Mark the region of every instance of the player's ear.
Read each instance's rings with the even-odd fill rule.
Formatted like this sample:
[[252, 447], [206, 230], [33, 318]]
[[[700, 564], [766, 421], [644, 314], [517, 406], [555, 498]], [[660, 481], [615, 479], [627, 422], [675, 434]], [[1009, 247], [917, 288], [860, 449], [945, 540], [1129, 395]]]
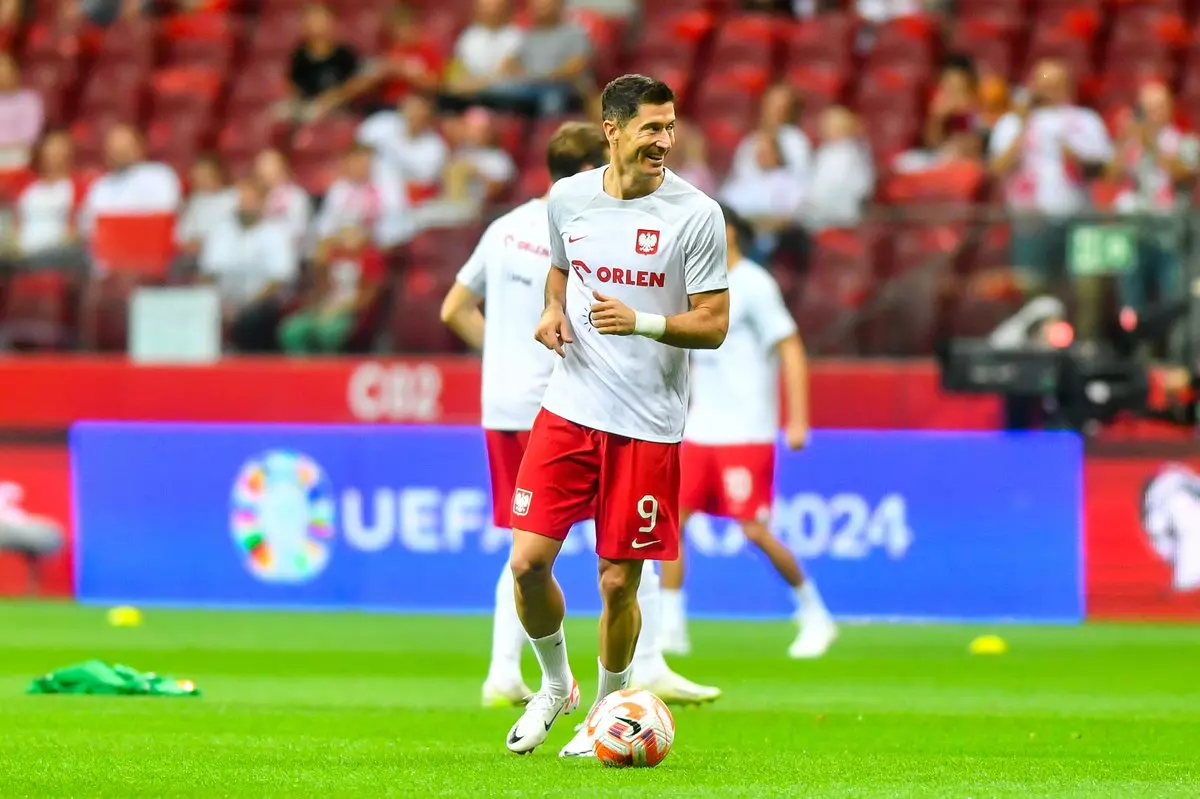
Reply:
[[605, 119], [602, 123], [602, 127], [606, 138], [611, 146], [615, 145], [618, 128], [615, 122]]

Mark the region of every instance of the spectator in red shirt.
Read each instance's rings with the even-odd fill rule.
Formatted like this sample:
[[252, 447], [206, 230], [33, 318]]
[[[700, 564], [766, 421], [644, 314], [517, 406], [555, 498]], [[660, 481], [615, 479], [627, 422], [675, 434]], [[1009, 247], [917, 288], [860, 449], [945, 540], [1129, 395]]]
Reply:
[[313, 286], [305, 296], [300, 307], [286, 318], [281, 325], [279, 336], [282, 349], [289, 354], [334, 353], [341, 351], [347, 344], [363, 316], [373, 306], [384, 280], [385, 273], [382, 256], [371, 244], [369, 234], [362, 226], [350, 226], [343, 229], [318, 252]]
[[347, 99], [353, 99], [374, 91], [379, 91], [379, 105], [392, 109], [412, 92], [437, 92], [444, 67], [443, 58], [437, 47], [424, 36], [420, 21], [415, 11], [399, 5], [390, 14], [389, 43], [382, 58], [368, 64], [361, 77], [357, 78], [346, 90]]

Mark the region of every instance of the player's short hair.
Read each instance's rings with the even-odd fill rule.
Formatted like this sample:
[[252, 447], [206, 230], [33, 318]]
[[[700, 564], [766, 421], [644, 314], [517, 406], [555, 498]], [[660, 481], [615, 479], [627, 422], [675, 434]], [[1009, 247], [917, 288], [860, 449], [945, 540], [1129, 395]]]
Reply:
[[739, 249], [745, 252], [752, 246], [755, 236], [753, 228], [747, 220], [730, 207], [723, 203], [719, 203], [726, 225], [732, 229]]
[[611, 81], [604, 89], [601, 100], [603, 119], [622, 127], [637, 115], [640, 105], [660, 105], [676, 101], [675, 94], [671, 88], [663, 82], [640, 74], [627, 74]]
[[569, 121], [560, 126], [551, 139], [547, 148], [547, 166], [553, 182], [576, 174], [588, 167], [597, 167], [607, 162], [609, 155], [609, 144], [600, 126], [591, 123], [578, 121]]

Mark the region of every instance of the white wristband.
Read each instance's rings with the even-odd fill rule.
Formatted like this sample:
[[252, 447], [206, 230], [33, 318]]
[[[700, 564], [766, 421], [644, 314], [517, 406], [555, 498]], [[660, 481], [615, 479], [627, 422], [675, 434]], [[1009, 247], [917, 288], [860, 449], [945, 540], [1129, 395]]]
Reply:
[[666, 331], [666, 317], [662, 315], [635, 311], [634, 333], [651, 339], [660, 340]]

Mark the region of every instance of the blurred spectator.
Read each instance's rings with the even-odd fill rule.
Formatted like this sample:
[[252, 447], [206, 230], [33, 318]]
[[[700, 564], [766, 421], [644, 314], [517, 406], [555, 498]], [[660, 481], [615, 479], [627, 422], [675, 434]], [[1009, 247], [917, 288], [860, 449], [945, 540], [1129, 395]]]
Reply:
[[582, 95], [586, 93], [591, 49], [587, 34], [582, 28], [565, 20], [563, 0], [531, 0], [529, 7], [532, 25], [524, 34], [517, 53], [505, 61], [500, 70], [501, 80], [489, 87], [483, 96], [502, 107], [512, 107], [516, 110], [551, 116], [562, 114], [578, 103]]
[[257, 154], [254, 165], [254, 176], [267, 191], [265, 215], [268, 219], [282, 223], [287, 230], [298, 252], [307, 251], [310, 224], [312, 219], [312, 201], [306, 191], [293, 180], [290, 166], [285, 155], [277, 149], [269, 149]]
[[68, 133], [57, 131], [47, 135], [42, 143], [37, 161], [37, 177], [22, 190], [16, 202], [16, 248], [26, 266], [71, 266], [82, 269], [83, 262], [73, 219], [82, 199], [82, 189], [73, 177], [73, 145]]
[[291, 354], [318, 353], [335, 353], [343, 350], [363, 315], [369, 312], [380, 292], [385, 276], [384, 260], [372, 245], [364, 228], [351, 226], [338, 233], [319, 254], [315, 264], [314, 285], [303, 299], [299, 308], [286, 318], [280, 328], [279, 338], [284, 352]]
[[205, 278], [215, 283], [221, 297], [223, 319], [229, 327], [230, 339], [240, 352], [266, 352], [276, 349], [276, 330], [288, 288], [298, 276], [299, 258], [290, 233], [282, 222], [265, 218], [266, 190], [255, 181], [242, 179], [237, 186], [237, 209], [235, 215], [216, 228], [206, 240], [200, 256], [200, 269]]
[[443, 60], [438, 48], [425, 37], [415, 11], [405, 6], [398, 6], [390, 13], [389, 34], [390, 40], [382, 58], [369, 63], [361, 76], [353, 80], [346, 88], [344, 101], [355, 99], [368, 92], [380, 90], [380, 106], [393, 107], [412, 92], [436, 92], [440, 86]]
[[381, 249], [387, 249], [403, 243], [411, 237], [413, 225], [406, 198], [399, 183], [386, 177], [386, 173], [372, 168], [373, 151], [365, 145], [356, 144], [343, 155], [340, 177], [330, 186], [315, 222], [318, 249], [332, 246], [334, 237], [348, 227], [360, 227], [370, 232], [373, 243]]
[[[1167, 215], [1188, 204], [1185, 190], [1195, 177], [1200, 156], [1200, 145], [1195, 136], [1183, 133], [1174, 123], [1173, 99], [1169, 89], [1162, 83], [1154, 82], [1141, 87], [1135, 109], [1123, 122], [1123, 130], [1108, 172], [1126, 186], [1115, 202], [1121, 213]], [[1124, 305], [1140, 312], [1145, 311], [1150, 292], [1160, 302], [1177, 299], [1181, 288], [1178, 233], [1174, 226], [1145, 225], [1140, 231], [1136, 269], [1121, 276], [1121, 299]]]
[[1029, 91], [1014, 104], [1014, 108], [997, 123], [989, 143], [991, 171], [1004, 181], [1009, 208], [1016, 216], [1013, 237], [1013, 259], [1021, 280], [1032, 289], [1064, 276], [1069, 217], [1088, 208], [1088, 195], [1084, 172], [1099, 164], [1107, 163], [1112, 158], [1112, 146], [1103, 122], [1094, 111], [1075, 104], [1071, 79], [1063, 63], [1046, 59], [1035, 66]]
[[293, 91], [293, 101], [286, 106], [287, 116], [296, 121], [307, 121], [335, 110], [346, 100], [347, 86], [359, 71], [359, 58], [353, 50], [335, 39], [335, 21], [332, 11], [324, 5], [314, 4], [304, 8], [302, 40], [292, 53], [290, 77]]
[[440, 191], [441, 181], [448, 159], [448, 146], [437, 129], [436, 106], [434, 97], [418, 92], [407, 95], [397, 110], [379, 112], [366, 119], [358, 129], [357, 141], [375, 150], [377, 164], [393, 179], [405, 185], [411, 202], [417, 204], [435, 198]]
[[[794, 0], [742, 0], [741, 6], [745, 11], [784, 14], [789, 16], [800, 13], [794, 7]], [[810, 3], [815, 6], [815, 0], [807, 0], [804, 10], [807, 16], [811, 15], [807, 7]]]
[[708, 164], [707, 145], [702, 131], [697, 127], [676, 121], [676, 144], [673, 150], [675, 165], [673, 169], [678, 175], [711, 197], [717, 191], [715, 178]]
[[985, 142], [990, 140], [991, 133], [997, 123], [1010, 109], [1009, 87], [1005, 79], [996, 75], [990, 75], [983, 78], [980, 83], [979, 92], [980, 108], [978, 118], [978, 125]]
[[44, 119], [42, 98], [35, 91], [21, 88], [20, 73], [14, 57], [6, 52], [0, 52], [0, 173], [23, 169], [29, 165], [33, 147], [41, 133]]
[[87, 236], [93, 232], [96, 218], [106, 214], [120, 215], [135, 214], [173, 213], [178, 210], [181, 198], [180, 182], [174, 171], [163, 163], [144, 161], [142, 140], [135, 129], [127, 125], [118, 125], [111, 129], [105, 137], [105, 157], [109, 171], [92, 184], [86, 196], [79, 220], [79, 229]]
[[451, 155], [444, 177], [443, 201], [460, 209], [466, 218], [476, 218], [485, 204], [497, 200], [506, 190], [516, 175], [516, 167], [510, 155], [496, 144], [492, 114], [483, 108], [474, 108], [465, 113], [457, 126], [459, 145]]
[[808, 137], [797, 125], [800, 110], [798, 100], [793, 89], [785, 84], [778, 84], [768, 89], [761, 98], [760, 120], [756, 131], [748, 134], [739, 145], [733, 160], [732, 171], [736, 174], [755, 171], [759, 156], [758, 133], [772, 137], [777, 141], [783, 160], [799, 182], [806, 183], [811, 169], [812, 145]]
[[65, 4], [74, 2], [91, 23], [102, 27], [110, 25], [120, 20], [132, 20], [140, 18], [144, 11], [148, 10], [153, 4], [153, 0], [60, 0]]
[[189, 178], [191, 192], [185, 204], [176, 229], [176, 240], [183, 256], [193, 258], [198, 256], [205, 240], [216, 228], [225, 224], [235, 215], [238, 203], [237, 191], [229, 186], [224, 167], [215, 153], [200, 156], [191, 168]]
[[0, 29], [10, 29], [16, 26], [21, 17], [21, 0], [0, 0]]
[[954, 54], [947, 57], [943, 62], [934, 95], [927, 113], [922, 142], [928, 152], [936, 152], [950, 135], [976, 129], [979, 102], [978, 93], [978, 77], [973, 63], [968, 55]]
[[794, 223], [804, 197], [804, 190], [784, 156], [777, 138], [764, 132], [756, 134], [756, 159], [752, 169], [745, 169], [734, 174], [723, 189], [721, 199], [752, 226], [756, 235], [754, 259], [762, 261], [775, 249], [778, 234]]
[[858, 16], [868, 23], [878, 24], [902, 17], [920, 14], [923, 10], [922, 0], [855, 0], [854, 6]]
[[869, 150], [863, 141], [860, 122], [852, 112], [843, 107], [832, 107], [821, 113], [820, 124], [821, 144], [815, 152], [811, 177], [800, 214], [803, 226], [813, 233], [829, 228], [853, 227], [861, 221], [863, 204], [870, 198], [874, 188], [875, 174]]
[[509, 0], [476, 0], [472, 22], [460, 35], [455, 45], [454, 58], [447, 75], [447, 90], [452, 94], [473, 95], [485, 89], [499, 77], [505, 64], [518, 55], [522, 41], [522, 31], [512, 23], [512, 10]]

